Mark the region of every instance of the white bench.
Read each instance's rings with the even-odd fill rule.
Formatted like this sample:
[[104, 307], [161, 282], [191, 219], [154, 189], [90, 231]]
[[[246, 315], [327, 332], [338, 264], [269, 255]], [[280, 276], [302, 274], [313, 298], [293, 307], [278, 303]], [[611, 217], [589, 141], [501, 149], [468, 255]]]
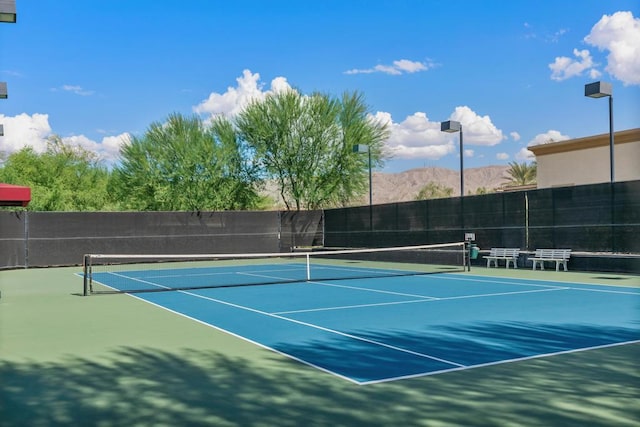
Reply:
[[491, 248], [489, 255], [485, 257], [487, 260], [487, 268], [491, 267], [492, 261], [497, 268], [498, 266], [498, 260], [505, 260], [506, 262], [505, 268], [508, 268], [511, 261], [514, 268], [517, 268], [517, 260], [519, 256], [520, 248]]
[[544, 270], [544, 262], [556, 262], [556, 271], [559, 271], [559, 267], [561, 264], [566, 272], [567, 270], [567, 263], [570, 257], [571, 249], [536, 249], [534, 257], [531, 259], [533, 262], [533, 270], [537, 269], [536, 268], [536, 264], [539, 264], [541, 270]]

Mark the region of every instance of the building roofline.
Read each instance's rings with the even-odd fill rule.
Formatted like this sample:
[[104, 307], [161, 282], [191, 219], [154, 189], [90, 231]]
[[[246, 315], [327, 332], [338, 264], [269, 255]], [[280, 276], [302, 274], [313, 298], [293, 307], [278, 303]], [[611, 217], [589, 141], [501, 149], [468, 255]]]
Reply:
[[[610, 145], [609, 144], [609, 133], [598, 135], [544, 144], [540, 144], [527, 147], [527, 149], [531, 151], [537, 156], [567, 152]], [[614, 133], [614, 143], [615, 145], [633, 142], [640, 142], [640, 128], [636, 128], [620, 131]]]

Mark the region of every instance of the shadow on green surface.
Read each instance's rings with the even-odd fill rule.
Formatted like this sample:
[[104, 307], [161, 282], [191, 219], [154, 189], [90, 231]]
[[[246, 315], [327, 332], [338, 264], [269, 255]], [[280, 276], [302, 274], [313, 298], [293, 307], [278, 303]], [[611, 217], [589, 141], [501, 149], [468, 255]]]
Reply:
[[367, 386], [358, 386], [274, 355], [265, 354], [278, 360], [277, 368], [262, 368], [242, 358], [230, 358], [215, 352], [183, 350], [163, 353], [152, 349], [123, 348], [99, 361], [70, 357], [63, 362], [0, 362], [0, 426], [102, 425], [241, 426], [264, 425], [278, 426], [423, 425], [456, 426], [460, 425], [631, 426], [640, 421], [640, 411], [636, 406], [640, 381], [637, 365], [639, 344], [619, 347], [421, 378]]

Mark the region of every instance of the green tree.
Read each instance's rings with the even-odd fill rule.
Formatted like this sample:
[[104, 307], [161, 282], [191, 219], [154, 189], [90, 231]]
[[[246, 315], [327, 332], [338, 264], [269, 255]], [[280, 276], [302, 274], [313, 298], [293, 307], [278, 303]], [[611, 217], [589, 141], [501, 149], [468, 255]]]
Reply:
[[525, 162], [521, 163], [513, 162], [509, 163], [510, 168], [506, 171], [509, 176], [507, 183], [509, 185], [514, 185], [516, 186], [533, 184], [536, 183], [537, 175], [537, 163], [535, 162], [529, 164]]
[[451, 197], [453, 193], [453, 188], [447, 187], [435, 182], [431, 181], [421, 189], [415, 199], [416, 200], [434, 199]]
[[82, 211], [113, 210], [115, 206], [108, 193], [107, 186], [109, 179], [109, 171], [101, 165], [96, 155], [78, 146], [71, 146], [63, 143], [60, 137], [54, 135], [47, 140], [47, 150], [43, 153], [38, 153], [31, 148], [25, 148], [8, 156], [0, 170], [0, 181], [12, 184], [23, 185], [31, 187], [32, 197], [28, 209], [35, 211]]
[[366, 191], [368, 171], [368, 159], [353, 152], [353, 144], [365, 144], [370, 146], [373, 166], [380, 166], [383, 161], [383, 144], [388, 135], [387, 127], [370, 119], [362, 95], [355, 93], [346, 93], [339, 99], [316, 93], [305, 97], [295, 90], [288, 90], [269, 95], [263, 100], [253, 102], [242, 111], [236, 119], [237, 128], [254, 152], [257, 160], [262, 167], [266, 178], [275, 179], [287, 209], [313, 209], [344, 204]]
[[206, 125], [197, 116], [185, 117], [179, 114], [173, 114], [163, 123], [153, 122], [142, 137], [133, 137], [129, 144], [124, 145], [120, 153], [121, 161], [114, 171], [111, 187], [126, 209], [143, 210], [205, 210], [252, 209], [260, 206], [261, 198], [257, 191], [257, 170], [244, 144], [238, 139], [231, 123], [223, 118], [217, 118], [210, 125]]

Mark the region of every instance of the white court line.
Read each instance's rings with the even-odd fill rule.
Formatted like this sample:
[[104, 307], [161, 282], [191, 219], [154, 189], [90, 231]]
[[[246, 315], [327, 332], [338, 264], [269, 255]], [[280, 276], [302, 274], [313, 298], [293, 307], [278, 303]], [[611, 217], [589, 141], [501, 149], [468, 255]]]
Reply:
[[428, 303], [436, 301], [442, 301], [471, 298], [478, 298], [510, 295], [531, 293], [535, 293], [557, 291], [568, 289], [569, 288], [555, 288], [551, 289], [543, 289], [522, 291], [506, 292], [483, 294], [467, 295], [448, 297], [425, 297], [419, 300], [414, 300], [394, 302], [384, 303], [368, 304], [345, 306], [330, 307], [301, 310], [277, 312], [272, 314], [288, 314], [308, 312], [337, 310], [379, 306], [404, 304], [411, 303]]
[[[265, 272], [276, 272], [299, 271], [306, 271], [305, 267], [298, 265], [292, 265], [287, 268], [274, 269], [266, 270], [256, 270], [249, 272], [230, 271], [224, 272], [195, 273], [187, 274], [183, 274], [177, 273], [173, 274], [157, 275], [149, 276], [146, 278], [161, 278], [184, 277], [189, 277], [212, 276], [222, 275], [237, 274], [247, 274]], [[224, 268], [222, 267], [215, 267], [218, 268]], [[206, 268], [205, 266], [200, 268]]]
[[380, 380], [367, 381], [358, 383], [361, 385], [367, 385], [395, 381], [405, 379], [422, 377], [472, 369], [499, 365], [504, 364], [531, 360], [555, 356], [601, 349], [640, 343], [640, 340], [629, 341], [582, 348], [581, 348], [536, 355], [518, 358], [502, 360], [498, 361], [447, 369], [396, 377], [387, 378]]
[[464, 365], [451, 361], [426, 354], [418, 352], [377, 341], [328, 328], [306, 322], [301, 321], [266, 312], [252, 308], [214, 298], [201, 295], [188, 291], [177, 291], [179, 292], [199, 298], [207, 300], [252, 312], [309, 327], [338, 335], [375, 345], [401, 352], [437, 361], [459, 367], [464, 367]]
[[[522, 361], [593, 350], [640, 343], [640, 340], [636, 340], [582, 348], [518, 358], [467, 366], [456, 363], [409, 351], [406, 352], [454, 365], [456, 367], [440, 370], [369, 381], [358, 381], [289, 354], [243, 336], [193, 317], [181, 312], [176, 311], [133, 294], [127, 294], [132, 297], [183, 317], [228, 334], [303, 364], [358, 385], [369, 385], [394, 381], [405, 379], [416, 378], [472, 369]], [[289, 321], [350, 337], [350, 335], [313, 325], [248, 308], [185, 291], [177, 291], [185, 294], [240, 308]], [[371, 340], [353, 336], [354, 339], [379, 344]], [[394, 349], [393, 347], [380, 342], [380, 345]], [[115, 275], [130, 279], [129, 277], [113, 273]], [[146, 282], [155, 286], [163, 286], [152, 283]], [[563, 289], [546, 289], [550, 291]], [[521, 291], [524, 293], [537, 291]], [[103, 286], [110, 287], [97, 281]], [[403, 353], [404, 349], [398, 348]], [[460, 297], [449, 297], [455, 299]]]
[[[309, 283], [316, 284], [328, 287], [335, 287], [349, 289], [366, 291], [370, 292], [388, 294], [400, 296], [405, 296], [415, 298], [434, 299], [438, 299], [437, 297], [433, 297], [428, 295], [422, 295], [405, 293], [393, 291], [388, 291], [377, 289], [344, 285], [337, 284], [311, 280]], [[353, 279], [346, 279], [349, 280], [355, 280]], [[356, 279], [359, 280], [364, 280], [362, 279]]]
[[[563, 285], [572, 290], [576, 290], [598, 292], [623, 293], [623, 294], [640, 295], [638, 292], [620, 291], [612, 290], [594, 289], [573, 287], [570, 285], [577, 285], [591, 287], [599, 286], [602, 287], [611, 287], [621, 289], [628, 289], [627, 286], [616, 284], [590, 283], [567, 281], [569, 282], [561, 282], [548, 279], [540, 279], [522, 278], [520, 282], [512, 282], [513, 278], [507, 278], [499, 276], [489, 276], [485, 279], [473, 279], [457, 273], [447, 273], [447, 276], [443, 275], [438, 275], [439, 278], [447, 280], [463, 280], [494, 283], [503, 284], [511, 284], [521, 286], [553, 287], [556, 286]], [[531, 283], [532, 282], [542, 282], [555, 283], [555, 285], [550, 285]], [[634, 289], [638, 289], [638, 286], [630, 286]], [[472, 276], [477, 278], [482, 276]], [[453, 277], [446, 277], [448, 276], [455, 276]]]
[[[113, 272], [107, 272], [107, 275], [108, 274], [134, 281], [143, 283], [158, 287], [169, 290], [172, 290], [173, 288], [144, 280], [127, 276], [119, 273]], [[126, 292], [126, 290], [117, 289], [123, 292]], [[113, 288], [116, 289], [118, 288]]]
[[394, 302], [378, 303], [362, 304], [358, 305], [340, 306], [318, 308], [287, 311], [275, 312], [270, 314], [281, 315], [300, 313], [313, 312], [327, 311], [349, 309], [369, 307], [383, 306], [405, 304], [416, 303], [420, 303], [433, 300], [426, 299], [422, 298], [423, 299], [416, 300], [398, 301]]

